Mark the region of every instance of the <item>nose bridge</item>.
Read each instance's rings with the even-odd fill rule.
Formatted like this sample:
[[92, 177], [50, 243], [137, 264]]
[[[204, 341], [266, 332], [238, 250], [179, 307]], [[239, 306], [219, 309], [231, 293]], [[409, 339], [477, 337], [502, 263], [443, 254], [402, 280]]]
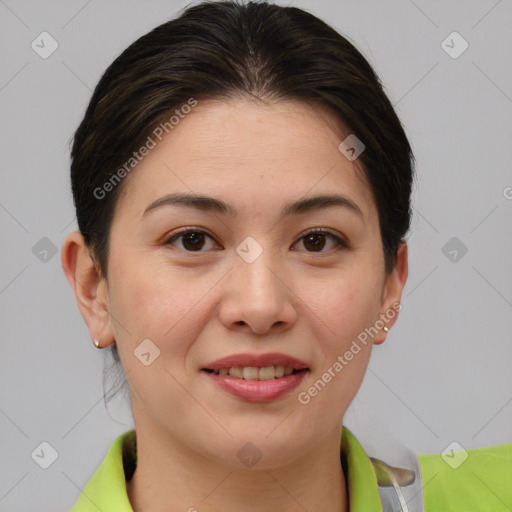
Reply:
[[285, 284], [284, 267], [279, 260], [278, 250], [261, 244], [252, 237], [247, 237], [236, 249], [237, 255], [231, 277], [229, 293], [225, 296], [225, 300], [222, 317], [227, 326], [243, 323], [248, 325], [256, 332], [263, 333], [276, 324], [285, 324], [293, 322], [296, 315], [293, 303], [293, 294]]
[[268, 244], [262, 245], [254, 237], [247, 237], [236, 249], [238, 255], [241, 261], [237, 262], [235, 272], [239, 275], [244, 293], [241, 296], [250, 294], [252, 301], [261, 297], [270, 300], [283, 292], [282, 288], [282, 284], [275, 274], [282, 267], [279, 263], [277, 251]]

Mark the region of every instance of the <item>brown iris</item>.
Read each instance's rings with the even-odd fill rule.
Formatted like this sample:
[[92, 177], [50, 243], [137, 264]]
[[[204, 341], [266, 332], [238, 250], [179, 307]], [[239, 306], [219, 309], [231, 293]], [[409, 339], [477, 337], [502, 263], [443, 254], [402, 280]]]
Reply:
[[[314, 234], [310, 234], [304, 237], [304, 245], [308, 250], [311, 246], [313, 251], [322, 250], [325, 245], [325, 234], [319, 233]], [[307, 245], [310, 244], [310, 247]]]
[[204, 233], [196, 232], [189, 232], [189, 233], [182, 235], [182, 242], [184, 247], [188, 250], [197, 250], [202, 248], [205, 242], [204, 237]]

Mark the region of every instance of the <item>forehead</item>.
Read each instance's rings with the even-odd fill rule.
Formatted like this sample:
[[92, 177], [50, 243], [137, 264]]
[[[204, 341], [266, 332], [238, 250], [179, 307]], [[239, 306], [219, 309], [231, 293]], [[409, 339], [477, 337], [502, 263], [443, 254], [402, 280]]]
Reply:
[[322, 193], [343, 193], [359, 205], [369, 222], [377, 214], [371, 191], [364, 176], [362, 165], [348, 160], [338, 149], [340, 142], [351, 132], [326, 110], [298, 101], [279, 102], [269, 105], [245, 99], [199, 101], [189, 114], [183, 116], [161, 140], [152, 135], [155, 144], [127, 176], [115, 212], [141, 217], [146, 206], [163, 195], [172, 192], [192, 192], [223, 198], [229, 203], [247, 207], [258, 204], [260, 209], [270, 208], [276, 203], [280, 205], [304, 196]]

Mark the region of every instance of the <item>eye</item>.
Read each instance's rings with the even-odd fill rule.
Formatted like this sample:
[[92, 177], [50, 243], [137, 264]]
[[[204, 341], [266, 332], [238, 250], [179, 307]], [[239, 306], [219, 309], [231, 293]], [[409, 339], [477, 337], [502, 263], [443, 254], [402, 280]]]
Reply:
[[198, 229], [193, 229], [189, 228], [178, 232], [174, 234], [163, 243], [163, 245], [172, 245], [176, 240], [181, 239], [182, 249], [188, 252], [204, 252], [200, 250], [205, 246], [205, 239], [207, 238], [215, 242], [211, 236], [207, 234], [204, 230]]
[[300, 238], [296, 243], [303, 241], [303, 245], [308, 249], [308, 252], [329, 252], [321, 250], [326, 246], [326, 237], [333, 241], [338, 250], [342, 248], [348, 248], [348, 244], [341, 238], [326, 230], [318, 229], [312, 229]]
[[[175, 233], [162, 244], [165, 245], [173, 245], [177, 240], [181, 240], [181, 249], [187, 252], [201, 252], [208, 240], [212, 241], [215, 246], [215, 240], [204, 230], [196, 228], [187, 228]], [[331, 246], [334, 242], [334, 249], [348, 248], [348, 244], [343, 239], [332, 233], [326, 230], [318, 229], [312, 229], [300, 238], [294, 245], [302, 241], [304, 246], [308, 252], [328, 252], [323, 250], [326, 246], [326, 239], [331, 240]]]

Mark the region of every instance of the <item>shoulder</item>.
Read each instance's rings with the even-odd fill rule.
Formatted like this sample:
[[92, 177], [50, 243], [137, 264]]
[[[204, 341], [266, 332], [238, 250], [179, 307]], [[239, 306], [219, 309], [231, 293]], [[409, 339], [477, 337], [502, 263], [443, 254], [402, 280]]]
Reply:
[[467, 450], [446, 450], [440, 454], [414, 454], [412, 451], [405, 467], [395, 467], [380, 459], [366, 454], [354, 436], [344, 427], [342, 441], [342, 465], [344, 457], [348, 463], [348, 480], [350, 491], [354, 490], [357, 494], [361, 487], [375, 495], [375, 488], [379, 493], [382, 510], [374, 502], [368, 510], [423, 512], [512, 512], [512, 443]]
[[101, 464], [90, 479], [80, 495], [71, 512], [92, 512], [114, 510], [118, 512], [132, 512], [126, 489], [126, 472], [133, 468], [134, 461], [132, 456], [135, 439], [135, 430], [130, 430], [117, 437], [110, 447]]
[[419, 454], [418, 459], [423, 479], [425, 512], [441, 511], [446, 512], [466, 511], [491, 512], [512, 511], [512, 443], [466, 450], [446, 450], [441, 454]]

